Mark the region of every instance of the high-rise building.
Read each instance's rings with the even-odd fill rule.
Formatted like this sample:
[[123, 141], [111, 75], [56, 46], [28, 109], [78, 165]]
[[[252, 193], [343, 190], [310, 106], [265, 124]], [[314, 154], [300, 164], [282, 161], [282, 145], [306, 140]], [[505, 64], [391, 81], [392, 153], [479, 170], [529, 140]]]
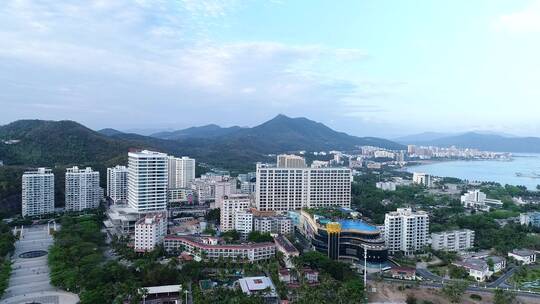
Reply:
[[226, 177], [228, 178], [225, 178], [221, 181], [216, 181], [214, 184], [214, 196], [216, 204], [215, 204], [217, 208], [221, 208], [224, 197], [232, 195], [237, 193], [237, 180], [234, 178]]
[[428, 174], [420, 172], [414, 172], [413, 175], [413, 183], [427, 187], [431, 187], [432, 185], [431, 176]]
[[157, 213], [149, 214], [137, 221], [135, 225], [134, 244], [134, 250], [138, 252], [148, 252], [154, 250], [157, 245], [162, 243], [165, 236], [167, 232], [167, 220], [165, 212], [161, 213]]
[[277, 167], [282, 168], [304, 168], [306, 167], [306, 163], [304, 158], [300, 156], [294, 155], [282, 154], [277, 156]]
[[168, 179], [169, 177], [168, 186], [171, 189], [180, 188], [184, 188], [188, 187], [189, 183], [195, 179], [195, 167], [196, 169], [195, 159], [190, 158], [185, 156], [180, 158], [169, 156], [168, 165]]
[[123, 166], [118, 166], [111, 168], [107, 168], [107, 196], [115, 203], [127, 202], [127, 195], [128, 175], [128, 171], [127, 167]]
[[305, 208], [312, 208], [333, 206], [350, 207], [351, 201], [351, 189], [352, 171], [348, 168], [285, 168], [277, 167], [261, 164], [257, 164], [256, 191], [256, 208], [263, 211], [268, 210], [284, 211]]
[[22, 177], [22, 216], [37, 216], [52, 213], [54, 212], [54, 203], [55, 199], [54, 190], [54, 175], [50, 169], [42, 168], [38, 168], [37, 170], [25, 172]]
[[129, 152], [128, 157], [128, 203], [130, 207], [134, 209], [139, 213], [146, 213], [166, 210], [167, 204], [168, 168], [168, 158], [167, 154], [146, 150], [138, 152]]
[[88, 167], [84, 169], [80, 169], [76, 166], [67, 169], [65, 177], [65, 207], [66, 211], [80, 211], [88, 209], [93, 209], [98, 207], [100, 202], [103, 197], [103, 189], [99, 186], [100, 178], [99, 171], [93, 171], [92, 168]]
[[249, 209], [251, 202], [250, 196], [243, 194], [231, 194], [233, 195], [224, 196], [220, 213], [220, 219], [221, 231], [229, 231], [235, 229], [235, 216], [237, 212], [242, 211]]
[[467, 229], [458, 230], [444, 231], [431, 234], [432, 243], [431, 246], [433, 250], [441, 250], [459, 252], [466, 251], [474, 246], [474, 240], [475, 234], [473, 230]]
[[417, 251], [423, 250], [428, 242], [429, 224], [429, 217], [426, 211], [414, 211], [410, 208], [398, 208], [397, 211], [387, 213], [385, 216], [384, 236], [386, 245], [390, 253], [394, 253], [400, 251], [407, 255], [412, 254]]

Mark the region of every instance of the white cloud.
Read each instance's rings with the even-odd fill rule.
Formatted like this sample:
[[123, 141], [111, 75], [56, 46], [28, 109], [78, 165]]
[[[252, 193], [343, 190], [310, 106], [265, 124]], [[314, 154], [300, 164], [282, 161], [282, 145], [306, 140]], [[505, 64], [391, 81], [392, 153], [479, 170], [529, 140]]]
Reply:
[[[0, 72], [0, 80], [7, 79], [11, 83], [28, 83], [29, 89], [23, 90], [21, 86], [9, 85], [3, 96], [25, 96], [13, 99], [26, 104], [21, 111], [31, 107], [44, 111], [47, 104], [51, 110], [76, 112], [74, 105], [78, 103], [115, 111], [122, 110], [127, 118], [137, 119], [153, 115], [158, 119], [167, 120], [174, 111], [184, 111], [193, 117], [210, 107], [218, 112], [229, 111], [238, 116], [246, 116], [246, 111], [265, 113], [287, 112], [310, 116], [311, 112], [339, 116], [346, 111], [375, 113], [383, 110], [363, 106], [366, 100], [385, 88], [369, 88], [369, 92], [359, 93], [364, 84], [351, 79], [341, 79], [331, 70], [318, 68], [325, 62], [337, 62], [337, 67], [367, 57], [365, 50], [350, 48], [331, 48], [319, 45], [292, 45], [270, 41], [242, 41], [216, 42], [207, 35], [213, 23], [232, 13], [239, 4], [234, 1], [129, 1], [125, 0], [88, 2], [56, 1], [46, 3], [20, 0], [9, 2], [0, 10], [0, 64], [9, 67]], [[152, 112], [157, 110], [156, 103], [161, 105], [160, 112]], [[70, 105], [62, 108], [62, 102]], [[122, 107], [129, 103], [134, 107]], [[59, 86], [68, 90], [58, 90]]]
[[527, 7], [522, 10], [501, 16], [496, 20], [495, 24], [495, 28], [499, 30], [503, 30], [513, 32], [540, 32], [540, 0], [535, 0]]

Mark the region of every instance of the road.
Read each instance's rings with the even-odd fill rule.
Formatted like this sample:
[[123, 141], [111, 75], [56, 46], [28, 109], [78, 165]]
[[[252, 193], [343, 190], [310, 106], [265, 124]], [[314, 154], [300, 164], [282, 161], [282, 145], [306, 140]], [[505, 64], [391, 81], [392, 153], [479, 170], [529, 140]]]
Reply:
[[[511, 268], [500, 277], [493, 282], [490, 283], [486, 286], [494, 288], [495, 287], [505, 287], [509, 286], [506, 282], [514, 273], [516, 271], [517, 267], [515, 267], [515, 266]], [[505, 285], [507, 286], [503, 286], [503, 284]]]
[[[515, 272], [517, 268], [514, 266], [507, 271], [500, 277], [494, 281], [486, 284], [486, 287], [493, 288], [507, 288], [511, 286], [505, 283]], [[431, 272], [425, 268], [417, 268], [416, 271], [420, 276], [428, 280], [439, 282], [450, 282], [451, 280], [443, 278]]]

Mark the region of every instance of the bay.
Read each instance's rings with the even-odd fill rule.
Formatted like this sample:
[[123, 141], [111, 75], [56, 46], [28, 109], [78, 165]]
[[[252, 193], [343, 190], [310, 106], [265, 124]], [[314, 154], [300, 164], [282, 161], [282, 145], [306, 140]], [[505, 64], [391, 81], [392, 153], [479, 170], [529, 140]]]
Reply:
[[540, 154], [514, 154], [512, 160], [508, 161], [488, 160], [454, 161], [445, 161], [406, 167], [405, 170], [409, 172], [424, 172], [434, 176], [447, 177], [454, 177], [471, 181], [476, 181], [497, 182], [503, 185], [507, 184], [514, 185], [522, 185], [531, 190], [535, 190], [540, 183]]

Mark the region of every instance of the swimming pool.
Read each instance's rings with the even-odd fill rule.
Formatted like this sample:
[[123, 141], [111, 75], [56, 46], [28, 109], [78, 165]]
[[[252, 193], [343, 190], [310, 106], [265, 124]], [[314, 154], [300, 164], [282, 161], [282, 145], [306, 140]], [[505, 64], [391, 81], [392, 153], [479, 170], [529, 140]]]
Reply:
[[373, 232], [377, 231], [376, 227], [359, 220], [341, 220], [339, 221], [342, 230], [355, 230]]

